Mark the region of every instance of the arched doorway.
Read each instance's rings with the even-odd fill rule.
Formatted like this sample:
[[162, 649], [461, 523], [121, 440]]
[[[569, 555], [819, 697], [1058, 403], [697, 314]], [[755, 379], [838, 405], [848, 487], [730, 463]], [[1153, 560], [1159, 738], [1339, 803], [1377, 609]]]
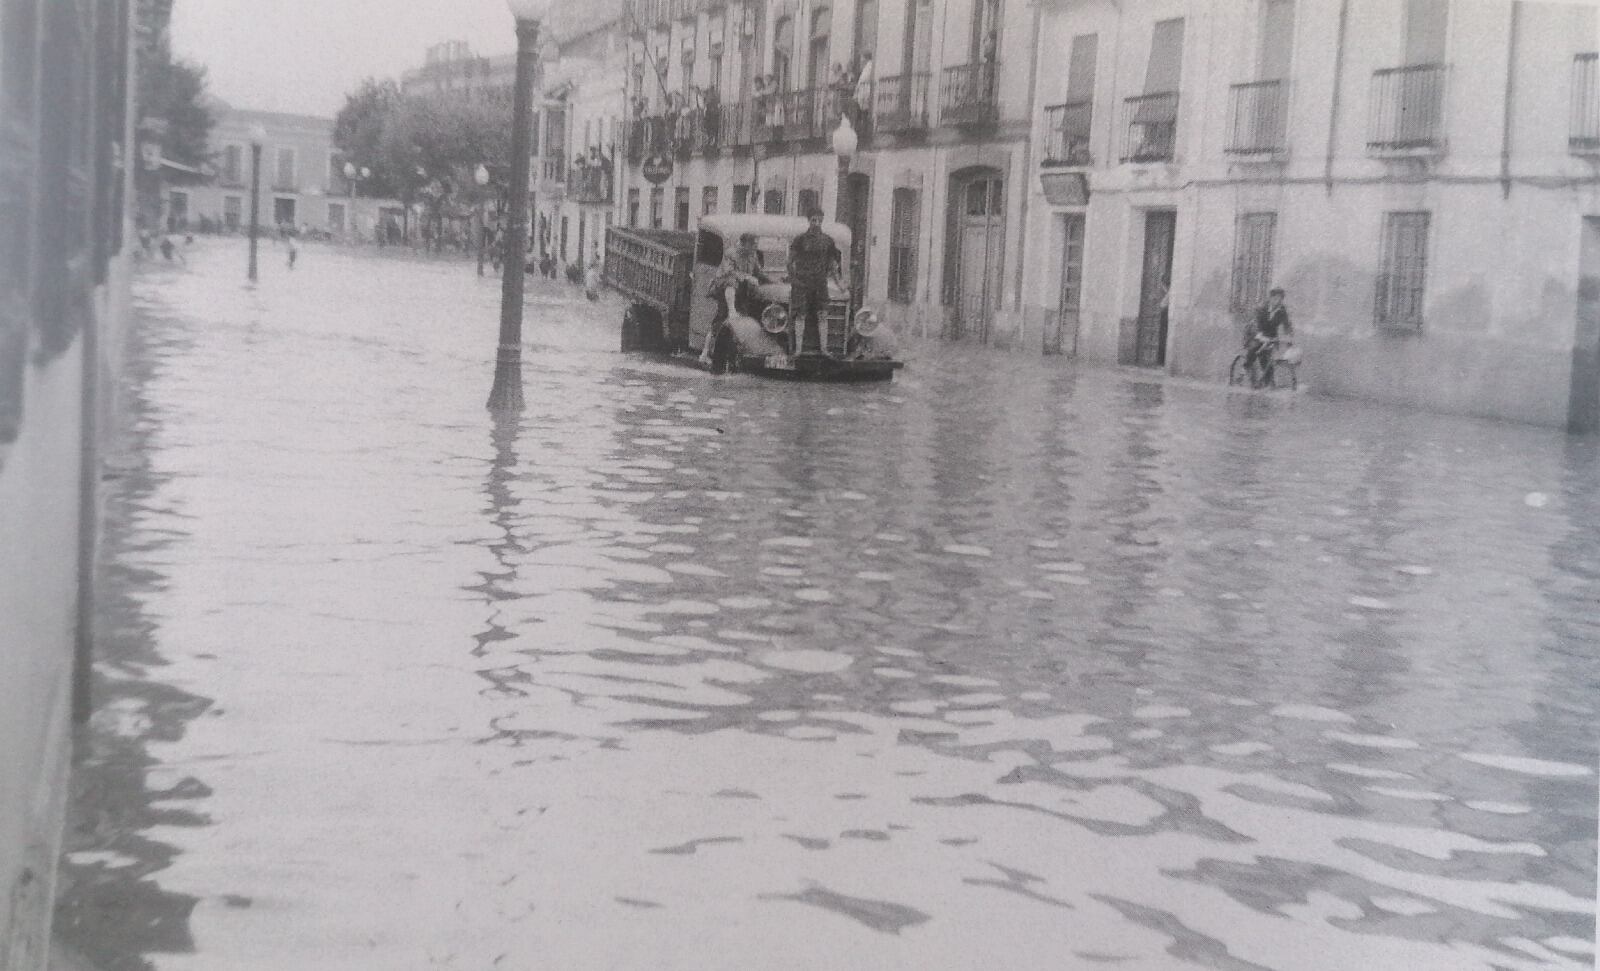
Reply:
[[947, 303], [952, 309], [949, 336], [955, 339], [971, 338], [986, 343], [994, 310], [999, 306], [1002, 290], [1005, 229], [1004, 177], [998, 169], [984, 167], [963, 170], [952, 175], [948, 202], [945, 284]]

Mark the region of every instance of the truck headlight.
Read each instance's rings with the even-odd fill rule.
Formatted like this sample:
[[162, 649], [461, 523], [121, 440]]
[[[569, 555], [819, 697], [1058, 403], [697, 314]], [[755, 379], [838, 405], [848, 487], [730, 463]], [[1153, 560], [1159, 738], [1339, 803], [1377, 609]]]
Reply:
[[780, 304], [772, 304], [763, 310], [760, 321], [763, 328], [767, 333], [776, 335], [785, 332], [788, 326], [788, 310]]
[[871, 337], [879, 329], [880, 320], [876, 312], [867, 308], [863, 308], [857, 311], [853, 319], [853, 325], [856, 334], [862, 337]]

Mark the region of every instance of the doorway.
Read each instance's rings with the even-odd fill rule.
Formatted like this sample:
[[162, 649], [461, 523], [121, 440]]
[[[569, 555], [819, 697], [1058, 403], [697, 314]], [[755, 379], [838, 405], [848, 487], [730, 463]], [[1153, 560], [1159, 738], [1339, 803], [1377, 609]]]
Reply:
[[1176, 213], [1171, 210], [1146, 211], [1139, 308], [1135, 345], [1135, 363], [1140, 366], [1160, 367], [1165, 365], [1169, 326], [1168, 303], [1175, 235]]
[[297, 209], [296, 200], [291, 198], [274, 198], [274, 212], [273, 221], [276, 226], [294, 226], [297, 222]]
[[1585, 217], [1582, 221], [1576, 301], [1576, 322], [1571, 360], [1568, 417], [1569, 430], [1575, 433], [1593, 434], [1600, 431], [1600, 217]]
[[1076, 356], [1081, 311], [1086, 219], [1085, 213], [1067, 213], [1062, 216], [1063, 225], [1059, 292], [1057, 306], [1058, 324], [1052, 335], [1047, 333], [1044, 353]]
[[981, 343], [987, 343], [993, 312], [1000, 298], [1005, 230], [1003, 178], [997, 169], [976, 169], [953, 176], [949, 219], [955, 259], [947, 262], [946, 280], [953, 312], [951, 338], [974, 338]]

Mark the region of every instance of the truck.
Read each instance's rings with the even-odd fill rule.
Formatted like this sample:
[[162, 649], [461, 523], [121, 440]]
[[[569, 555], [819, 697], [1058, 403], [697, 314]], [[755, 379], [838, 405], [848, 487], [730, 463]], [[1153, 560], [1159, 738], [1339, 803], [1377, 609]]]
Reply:
[[[629, 300], [622, 319], [621, 350], [654, 354], [688, 365], [711, 370], [732, 370], [788, 380], [842, 382], [889, 380], [905, 363], [896, 357], [893, 335], [882, 327], [878, 312], [861, 305], [857, 288], [830, 281], [827, 305], [818, 315], [817, 345], [796, 351], [791, 344], [795, 326], [786, 266], [790, 242], [809, 227], [804, 218], [767, 214], [733, 214], [703, 216], [694, 231], [613, 227], [607, 233], [602, 280]], [[756, 237], [762, 270], [759, 283], [725, 291], [729, 312], [726, 326], [714, 327], [719, 303], [711, 288], [726, 252], [744, 233]], [[822, 225], [842, 253], [850, 253], [851, 231], [839, 222]]]

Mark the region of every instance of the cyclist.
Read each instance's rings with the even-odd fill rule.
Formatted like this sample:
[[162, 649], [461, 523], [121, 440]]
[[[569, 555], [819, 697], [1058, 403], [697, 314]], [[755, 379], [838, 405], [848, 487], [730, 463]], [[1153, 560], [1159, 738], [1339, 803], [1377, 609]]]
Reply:
[[[1285, 290], [1275, 287], [1269, 291], [1266, 303], [1257, 308], [1247, 339], [1246, 371], [1252, 375], [1252, 387], [1260, 387], [1271, 374], [1273, 355], [1280, 340], [1285, 341], [1292, 337], [1293, 330], [1288, 312], [1284, 302]], [[1259, 361], [1260, 371], [1254, 370]]]

